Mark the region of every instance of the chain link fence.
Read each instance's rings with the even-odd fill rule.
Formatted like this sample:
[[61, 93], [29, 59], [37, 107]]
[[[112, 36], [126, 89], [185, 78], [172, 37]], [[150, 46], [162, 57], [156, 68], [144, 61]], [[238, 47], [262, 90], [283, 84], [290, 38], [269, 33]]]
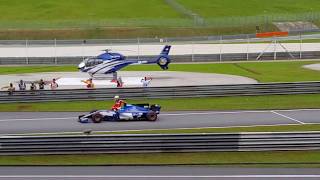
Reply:
[[169, 44], [173, 46], [172, 50], [170, 53], [174, 62], [196, 62], [219, 61], [241, 60], [288, 59], [299, 59], [320, 58], [320, 34], [301, 34], [297, 33], [287, 37], [263, 38], [256, 38], [254, 34], [248, 34], [228, 36], [212, 36], [196, 37], [174, 38], [148, 38], [126, 39], [100, 39], [78, 40], [15, 40], [11, 41], [7, 40], [0, 40], [0, 64], [76, 64], [86, 58], [98, 55], [105, 49], [111, 49], [112, 51], [121, 53], [125, 55], [129, 58], [139, 59], [141, 60], [155, 57], [159, 54], [164, 45]]

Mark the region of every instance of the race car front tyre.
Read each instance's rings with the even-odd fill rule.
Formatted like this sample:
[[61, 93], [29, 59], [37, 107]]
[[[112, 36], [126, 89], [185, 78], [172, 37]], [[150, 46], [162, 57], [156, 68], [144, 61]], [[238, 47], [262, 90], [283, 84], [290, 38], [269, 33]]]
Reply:
[[157, 113], [153, 111], [149, 111], [146, 116], [146, 119], [149, 121], [156, 121], [157, 119]]
[[92, 121], [95, 123], [101, 123], [103, 119], [103, 115], [99, 114], [101, 113], [97, 113], [92, 116]]
[[81, 118], [85, 115], [79, 115], [78, 117], [78, 121], [81, 122]]

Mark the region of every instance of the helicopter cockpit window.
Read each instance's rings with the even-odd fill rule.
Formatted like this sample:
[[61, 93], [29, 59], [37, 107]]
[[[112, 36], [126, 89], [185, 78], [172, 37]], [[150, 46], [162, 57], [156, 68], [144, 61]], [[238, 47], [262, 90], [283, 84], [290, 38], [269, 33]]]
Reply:
[[102, 63], [104, 61], [100, 59], [88, 59], [85, 64], [86, 67], [89, 67], [97, 65]]

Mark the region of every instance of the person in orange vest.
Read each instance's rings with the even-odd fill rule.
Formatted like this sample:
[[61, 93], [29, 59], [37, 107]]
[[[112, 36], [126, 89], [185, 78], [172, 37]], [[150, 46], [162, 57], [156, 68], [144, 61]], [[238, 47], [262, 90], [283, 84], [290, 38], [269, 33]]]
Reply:
[[84, 81], [83, 79], [82, 82], [86, 83], [86, 87], [89, 89], [91, 89], [95, 88], [95, 86], [93, 82], [92, 78], [89, 79]]
[[125, 105], [127, 103], [125, 101], [121, 100], [119, 96], [117, 95], [114, 97], [115, 103], [112, 107], [113, 112], [114, 111], [117, 111], [121, 109], [121, 107]]

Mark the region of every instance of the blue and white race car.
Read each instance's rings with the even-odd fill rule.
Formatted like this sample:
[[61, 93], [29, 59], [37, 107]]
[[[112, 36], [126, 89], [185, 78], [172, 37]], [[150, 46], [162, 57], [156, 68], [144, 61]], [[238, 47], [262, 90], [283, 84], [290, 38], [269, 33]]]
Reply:
[[159, 105], [139, 104], [125, 104], [122, 108], [117, 111], [109, 110], [94, 110], [92, 111], [88, 114], [84, 115], [80, 115], [78, 121], [81, 123], [88, 123], [90, 122], [99, 123], [103, 121], [113, 121], [128, 120], [138, 121], [140, 120], [155, 121], [159, 118], [157, 116], [160, 112], [161, 107]]

